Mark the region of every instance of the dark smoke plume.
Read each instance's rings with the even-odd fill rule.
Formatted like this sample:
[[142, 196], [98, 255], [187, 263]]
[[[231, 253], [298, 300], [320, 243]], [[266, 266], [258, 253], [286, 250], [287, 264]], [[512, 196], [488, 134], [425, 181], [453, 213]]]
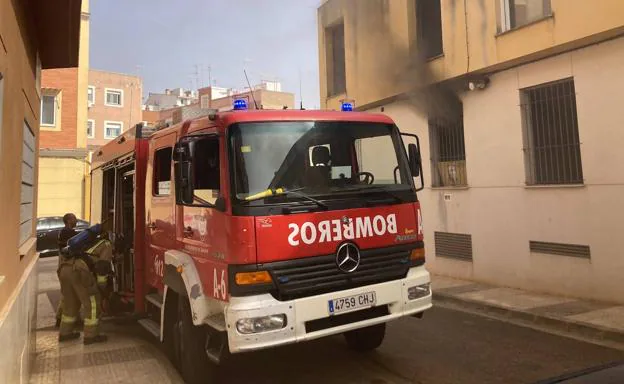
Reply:
[[[355, 53], [355, 65], [372, 76], [361, 80], [369, 86], [380, 90], [386, 96], [393, 96], [392, 91], [401, 90], [405, 94], [407, 103], [419, 114], [425, 117], [433, 117], [455, 119], [461, 112], [460, 101], [451, 86], [439, 82], [439, 78], [431, 70], [422, 53], [425, 41], [420, 41], [420, 46], [415, 49], [406, 43], [405, 36], [397, 36], [390, 26], [392, 22], [389, 11], [389, 3], [393, 0], [334, 0], [324, 4], [320, 9], [321, 25], [326, 25], [323, 20], [331, 20], [339, 13], [345, 16], [345, 25], [353, 26], [345, 31], [345, 40], [349, 41]], [[366, 39], [366, 47], [374, 47], [373, 62], [363, 62], [372, 57], [368, 51], [366, 56], [359, 50], [364, 48], [357, 42]]]

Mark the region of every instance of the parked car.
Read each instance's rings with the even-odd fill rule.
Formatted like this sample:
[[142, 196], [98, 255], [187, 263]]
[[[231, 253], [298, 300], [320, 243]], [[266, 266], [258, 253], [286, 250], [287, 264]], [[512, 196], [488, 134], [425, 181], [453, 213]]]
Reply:
[[[38, 218], [36, 227], [37, 235], [37, 250], [40, 254], [40, 257], [54, 256], [58, 255], [58, 236], [64, 225], [62, 217], [58, 216], [46, 217]], [[76, 229], [79, 232], [89, 227], [89, 223], [83, 220], [78, 219]]]

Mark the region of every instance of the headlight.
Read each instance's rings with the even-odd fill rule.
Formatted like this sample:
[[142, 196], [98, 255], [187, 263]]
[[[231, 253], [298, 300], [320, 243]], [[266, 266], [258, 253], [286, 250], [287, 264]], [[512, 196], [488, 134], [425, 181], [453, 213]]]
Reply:
[[237, 321], [236, 326], [239, 333], [244, 334], [252, 334], [266, 332], [284, 328], [287, 324], [287, 318], [285, 314], [278, 314], [269, 316], [241, 319]]
[[413, 300], [425, 297], [430, 295], [431, 291], [430, 287], [430, 283], [426, 283], [421, 285], [409, 287], [408, 290], [408, 298], [409, 300]]

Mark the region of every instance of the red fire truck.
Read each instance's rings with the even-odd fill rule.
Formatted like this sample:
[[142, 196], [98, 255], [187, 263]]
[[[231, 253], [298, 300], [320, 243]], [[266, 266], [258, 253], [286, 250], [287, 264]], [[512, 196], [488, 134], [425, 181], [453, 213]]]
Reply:
[[356, 112], [346, 103], [341, 111], [269, 110], [247, 111], [244, 101], [237, 101], [232, 112], [207, 111], [204, 116], [155, 130], [139, 124], [93, 154], [91, 221], [111, 223], [115, 246], [114, 273], [114, 297], [110, 297], [111, 311], [133, 313], [144, 327], [157, 336], [188, 383], [204, 381], [222, 359], [230, 354], [289, 344], [342, 333], [348, 346], [361, 352], [379, 347], [385, 335], [385, 322], [404, 316], [420, 317], [431, 306], [430, 275], [426, 272], [421, 213], [416, 192], [422, 188], [422, 167], [417, 136], [401, 134], [393, 121], [385, 115]]

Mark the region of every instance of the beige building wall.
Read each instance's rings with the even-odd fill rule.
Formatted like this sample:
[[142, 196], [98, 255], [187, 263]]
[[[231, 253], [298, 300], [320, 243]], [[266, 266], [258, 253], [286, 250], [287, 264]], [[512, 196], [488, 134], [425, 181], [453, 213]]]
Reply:
[[38, 149], [41, 136], [39, 127], [41, 94], [41, 71], [45, 68], [73, 67], [77, 65], [80, 1], [31, 2], [7, 0], [0, 0], [0, 165], [0, 209], [2, 216], [0, 223], [0, 346], [0, 383], [27, 383], [33, 366], [36, 346], [35, 333], [37, 314], [37, 262], [35, 220], [37, 207]]
[[[426, 60], [419, 59], [417, 0], [367, 1], [327, 0], [318, 9], [321, 107], [338, 110], [342, 99], [352, 99], [358, 109], [386, 113], [395, 119], [400, 129], [420, 135], [425, 188], [418, 196], [422, 202], [429, 268], [437, 273], [507, 286], [571, 296], [624, 303], [622, 284], [624, 260], [620, 255], [624, 240], [624, 223], [619, 217], [623, 211], [624, 175], [618, 168], [624, 161], [622, 124], [624, 112], [620, 105], [624, 86], [624, 2], [617, 0], [586, 1], [580, 0], [550, 0], [549, 12], [529, 23], [508, 29], [501, 8], [507, 0], [475, 1], [440, 0], [443, 54]], [[529, 186], [525, 154], [527, 119], [522, 110], [527, 101], [521, 95], [522, 89], [572, 77], [574, 82], [583, 181], [578, 184]], [[448, 105], [432, 99], [431, 84], [440, 84], [456, 93], [463, 103], [463, 140], [467, 181], [463, 187], [437, 188], [431, 165], [440, 154], [433, 152], [428, 118], [436, 117], [431, 104]], [[472, 262], [436, 256], [435, 232], [472, 235]], [[346, 93], [330, 94], [333, 65], [330, 32], [342, 23], [344, 30]], [[531, 252], [530, 241], [589, 247], [590, 257], [574, 257]], [[469, 91], [469, 82], [490, 79], [484, 90]]]
[[38, 217], [57, 216], [62, 216], [68, 212], [72, 212], [79, 218], [83, 219], [87, 218], [84, 202], [85, 190], [85, 161], [84, 157], [79, 158], [63, 157], [47, 157], [42, 154], [39, 161], [39, 184], [40, 194], [38, 208]]
[[[364, 106], [403, 93], [418, 85], [456, 78], [470, 72], [480, 72], [505, 69], [526, 61], [542, 58], [621, 34], [624, 30], [624, 2], [617, 0], [603, 0], [591, 2], [583, 0], [551, 0], [552, 15], [527, 25], [504, 32], [500, 31], [501, 17], [500, 6], [501, 0], [478, 0], [471, 1], [441, 0], [443, 49], [444, 54], [421, 64], [412, 60], [416, 52], [417, 22], [415, 0], [369, 1], [331, 0], [323, 2], [318, 11], [320, 90], [322, 108], [339, 109], [340, 100], [346, 97], [356, 100], [356, 106]], [[331, 64], [327, 59], [326, 28], [344, 23], [347, 94], [328, 95], [327, 71]]]
[[[93, 121], [94, 125], [94, 136], [87, 139], [88, 146], [92, 147], [104, 145], [113, 138], [105, 138], [105, 121], [118, 122], [122, 124], [122, 132], [142, 121], [142, 113], [141, 109], [142, 97], [142, 82], [141, 78], [130, 75], [91, 69], [89, 73], [89, 86], [94, 87], [95, 93], [95, 103], [88, 108], [88, 119]], [[106, 89], [122, 91], [122, 106], [110, 106], [105, 103]]]
[[[402, 131], [418, 134], [421, 139], [424, 174], [426, 189], [419, 194], [423, 211], [428, 267], [433, 272], [468, 279], [568, 296], [624, 303], [622, 279], [624, 272], [624, 259], [620, 256], [624, 245], [622, 213], [624, 209], [624, 174], [618, 170], [624, 162], [622, 123], [624, 119], [624, 110], [618, 105], [624, 96], [624, 37], [497, 73], [491, 77], [491, 83], [485, 90], [462, 93], [468, 186], [464, 188], [432, 188], [428, 126], [427, 119], [406, 100], [383, 104], [384, 111], [394, 119]], [[573, 76], [575, 86], [584, 183], [580, 186], [526, 186], [522, 118], [519, 89]], [[434, 231], [472, 234], [474, 262], [435, 257]], [[549, 242], [588, 245], [591, 251], [591, 259], [533, 253], [528, 250], [530, 240]], [[371, 110], [379, 112], [381, 106]]]

